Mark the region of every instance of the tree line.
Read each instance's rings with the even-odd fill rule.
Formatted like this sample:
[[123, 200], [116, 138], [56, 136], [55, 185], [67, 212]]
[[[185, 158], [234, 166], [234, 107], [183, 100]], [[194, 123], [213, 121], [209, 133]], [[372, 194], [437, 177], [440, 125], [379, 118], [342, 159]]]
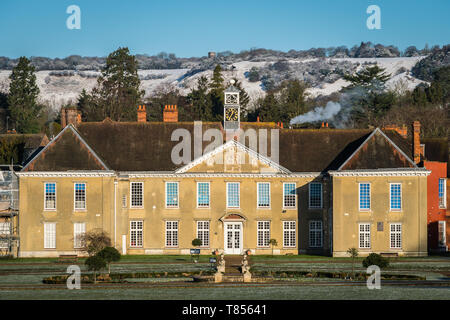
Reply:
[[[282, 122], [286, 128], [290, 124], [290, 120], [330, 101], [342, 101], [342, 96], [350, 96], [345, 102], [345, 109], [350, 111], [345, 125], [349, 128], [366, 128], [370, 126], [383, 126], [389, 124], [407, 124], [415, 120], [422, 121], [425, 135], [431, 137], [446, 136], [448, 132], [447, 120], [450, 95], [450, 65], [435, 71], [430, 85], [423, 84], [418, 86], [413, 90], [409, 90], [406, 83], [399, 81], [393, 89], [386, 90], [386, 82], [392, 77], [376, 64], [343, 76], [350, 84], [339, 92], [326, 97], [309, 97], [307, 93], [307, 84], [298, 80], [285, 80], [280, 85], [267, 90], [266, 95], [252, 101], [240, 82], [236, 78], [234, 86], [240, 90], [241, 121], [251, 121]], [[115, 121], [136, 121], [138, 104], [147, 104], [147, 121], [161, 121], [164, 105], [175, 104], [179, 107], [179, 121], [223, 121], [224, 91], [228, 85], [224, 79], [220, 65], [216, 65], [210, 79], [204, 76], [198, 78], [195, 86], [184, 96], [177, 88], [170, 85], [161, 85], [151, 97], [144, 98], [144, 91], [140, 89], [140, 81], [138, 75], [138, 62], [135, 56], [131, 55], [128, 48], [119, 48], [107, 56], [105, 65], [95, 87], [89, 92], [83, 90], [74, 105], [81, 111], [83, 121], [101, 121], [107, 117]], [[39, 89], [36, 83], [35, 69], [28, 58], [22, 56], [10, 76], [10, 90], [8, 94], [0, 96], [0, 104], [7, 110], [10, 126], [22, 133], [46, 132], [50, 136], [55, 134], [60, 130], [59, 116], [52, 113], [51, 108], [37, 102]]]

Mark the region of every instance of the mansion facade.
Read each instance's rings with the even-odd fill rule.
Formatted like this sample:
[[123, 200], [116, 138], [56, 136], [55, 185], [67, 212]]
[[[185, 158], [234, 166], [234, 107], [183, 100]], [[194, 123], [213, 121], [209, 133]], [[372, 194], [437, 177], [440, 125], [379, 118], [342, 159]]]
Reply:
[[[248, 250], [257, 254], [297, 254], [302, 253], [344, 256], [349, 248], [356, 247], [362, 256], [372, 252], [411, 256], [427, 256], [427, 176], [431, 172], [421, 166], [420, 124], [415, 121], [410, 139], [404, 137], [395, 130], [369, 129], [287, 129], [278, 124], [263, 122], [240, 122], [239, 113], [229, 110], [238, 105], [238, 100], [225, 98], [233, 103], [224, 107], [224, 122], [179, 122], [176, 106], [166, 106], [163, 122], [146, 122], [145, 107], [139, 107], [137, 122], [115, 122], [109, 119], [99, 122], [81, 122], [75, 109], [64, 109], [62, 116], [63, 130], [18, 173], [20, 184], [20, 257], [51, 256], [80, 253], [79, 235], [89, 230], [103, 229], [110, 235], [113, 245], [123, 254], [189, 254], [194, 238], [202, 239], [201, 254], [208, 254], [215, 250], [229, 254], [240, 254]], [[235, 92], [231, 86], [225, 94]], [[277, 245], [271, 245], [271, 239], [276, 239]]]

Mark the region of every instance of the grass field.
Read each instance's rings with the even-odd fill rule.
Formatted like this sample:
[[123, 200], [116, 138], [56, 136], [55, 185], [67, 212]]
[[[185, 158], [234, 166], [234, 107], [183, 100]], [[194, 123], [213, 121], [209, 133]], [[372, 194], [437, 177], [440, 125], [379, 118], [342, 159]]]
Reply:
[[[450, 300], [450, 257], [425, 257], [423, 258], [401, 258], [391, 259], [390, 267], [386, 270], [390, 273], [414, 274], [426, 277], [427, 282], [417, 283], [382, 283], [381, 290], [369, 290], [364, 283], [360, 283], [342, 280], [318, 279], [303, 279], [283, 282], [240, 284], [227, 283], [217, 284], [193, 283], [191, 278], [130, 279], [127, 284], [110, 284], [82, 285], [82, 290], [68, 290], [65, 285], [50, 285], [41, 283], [44, 277], [66, 274], [68, 264], [58, 263], [56, 258], [26, 258], [11, 260], [0, 260], [0, 299], [131, 299], [180, 299], [185, 300], [198, 299], [205, 300], [224, 299], [228, 300], [257, 299], [265, 300], [278, 299], [401, 299], [415, 299]], [[123, 256], [119, 262], [112, 265], [111, 270], [114, 273], [147, 272], [197, 272], [210, 270], [209, 256], [200, 256], [200, 263], [193, 263], [190, 256], [166, 256]], [[334, 258], [303, 255], [301, 256], [252, 256], [253, 267], [259, 270], [286, 271], [294, 270], [329, 271], [351, 271], [351, 260], [347, 258]], [[87, 272], [84, 263], [84, 258], [77, 262], [83, 274]], [[361, 258], [355, 264], [356, 270], [362, 271]]]

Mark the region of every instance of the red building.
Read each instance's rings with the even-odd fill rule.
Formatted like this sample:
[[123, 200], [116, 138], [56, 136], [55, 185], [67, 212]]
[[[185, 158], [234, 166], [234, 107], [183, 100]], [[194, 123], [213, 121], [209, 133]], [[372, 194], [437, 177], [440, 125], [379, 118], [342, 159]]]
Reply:
[[427, 179], [427, 203], [428, 241], [428, 250], [431, 252], [448, 251], [449, 236], [447, 231], [449, 218], [447, 208], [447, 162], [429, 161], [424, 161], [424, 167], [432, 172]]

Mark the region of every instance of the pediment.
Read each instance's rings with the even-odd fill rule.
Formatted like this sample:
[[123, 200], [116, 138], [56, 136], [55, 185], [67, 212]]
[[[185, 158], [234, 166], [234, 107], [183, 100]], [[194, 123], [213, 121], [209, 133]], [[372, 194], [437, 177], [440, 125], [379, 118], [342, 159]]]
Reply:
[[269, 158], [261, 155], [255, 151], [248, 148], [235, 140], [231, 140], [226, 143], [218, 147], [212, 151], [196, 159], [190, 163], [176, 170], [177, 173], [261, 173], [271, 173], [275, 174], [284, 173], [290, 173], [290, 171], [276, 163]]

